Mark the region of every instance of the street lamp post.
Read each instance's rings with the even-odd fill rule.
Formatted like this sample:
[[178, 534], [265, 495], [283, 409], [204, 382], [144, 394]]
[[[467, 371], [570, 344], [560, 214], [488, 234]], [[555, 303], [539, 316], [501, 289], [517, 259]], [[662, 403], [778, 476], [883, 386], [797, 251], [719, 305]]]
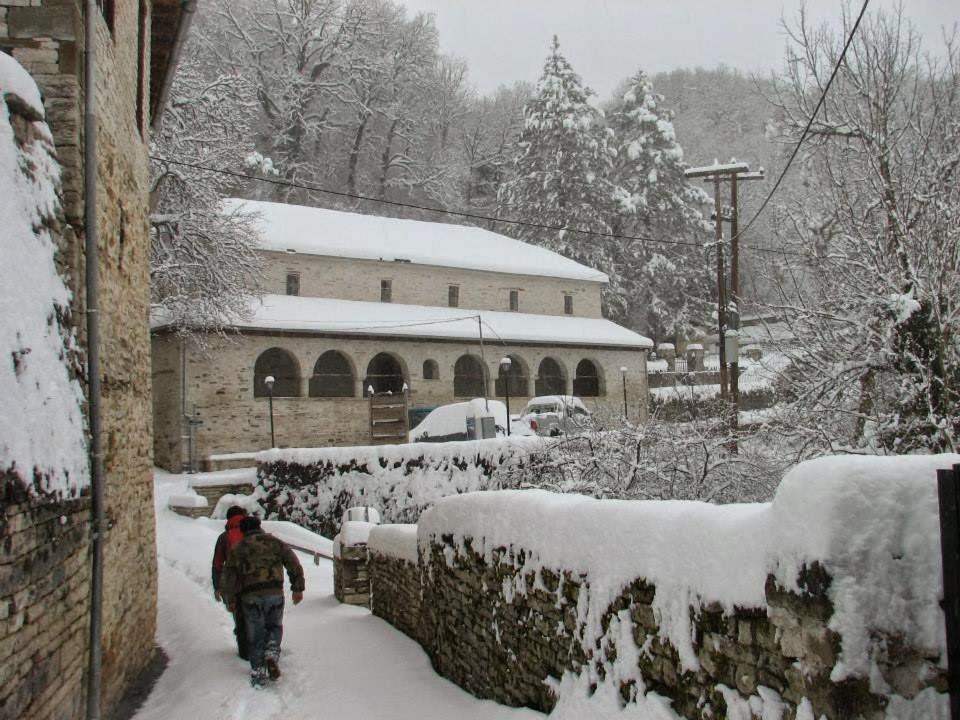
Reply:
[[276, 448], [274, 424], [273, 403], [273, 391], [275, 382], [275, 378], [271, 375], [269, 375], [263, 380], [268, 390], [270, 422], [271, 448]]
[[503, 357], [500, 362], [500, 369], [504, 379], [504, 388], [506, 404], [507, 424], [507, 436], [511, 435], [510, 399], [509, 378], [509, 374], [512, 363], [511, 358], [507, 357]]
[[624, 416], [625, 420], [628, 419], [627, 389], [626, 384], [626, 379], [627, 367], [621, 365], [620, 370], [622, 376], [623, 396], [623, 402]]

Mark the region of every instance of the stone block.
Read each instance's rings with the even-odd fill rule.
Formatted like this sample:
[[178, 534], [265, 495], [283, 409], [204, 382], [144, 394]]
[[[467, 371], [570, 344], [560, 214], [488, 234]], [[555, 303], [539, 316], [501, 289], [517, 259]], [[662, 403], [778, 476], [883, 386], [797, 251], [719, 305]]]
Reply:
[[57, 50], [26, 47], [15, 48], [13, 52], [13, 57], [24, 66], [39, 65], [53, 67], [55, 72], [58, 67], [59, 54]]
[[10, 35], [16, 38], [49, 38], [59, 40], [76, 40], [76, 34], [79, 23], [76, 9], [69, 6], [48, 4], [43, 8], [23, 6], [18, 6], [14, 3], [7, 16], [7, 23]]

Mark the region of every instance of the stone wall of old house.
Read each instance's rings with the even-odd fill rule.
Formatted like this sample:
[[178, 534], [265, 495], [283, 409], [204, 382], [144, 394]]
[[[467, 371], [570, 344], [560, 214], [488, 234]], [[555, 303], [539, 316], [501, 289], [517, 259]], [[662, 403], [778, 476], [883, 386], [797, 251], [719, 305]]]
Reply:
[[181, 471], [188, 461], [187, 450], [183, 442], [183, 435], [185, 431], [184, 409], [181, 404], [181, 359], [180, 355], [181, 339], [176, 336], [160, 336], [153, 339], [151, 356], [152, 370], [153, 405], [154, 461], [158, 466], [174, 471]]
[[[245, 333], [224, 338], [211, 337], [205, 352], [187, 347], [186, 380], [186, 407], [203, 423], [196, 431], [197, 457], [201, 460], [213, 454], [258, 451], [270, 447], [269, 404], [267, 397], [253, 397], [253, 370], [258, 355], [275, 346], [292, 353], [300, 369], [300, 397], [273, 399], [276, 443], [281, 447], [314, 447], [370, 444], [370, 413], [368, 400], [363, 399], [363, 379], [370, 359], [384, 351], [398, 359], [410, 389], [409, 405], [435, 406], [465, 399], [454, 397], [453, 377], [456, 360], [466, 353], [480, 358], [480, 349], [476, 343], [387, 338], [331, 338], [292, 333]], [[506, 347], [491, 343], [484, 350], [490, 395], [494, 397], [499, 360], [505, 353], [524, 364], [529, 381], [528, 396], [510, 398], [511, 412], [518, 412], [534, 392], [536, 372], [545, 357], [557, 359], [566, 374], [567, 394], [573, 394], [572, 379], [580, 359], [592, 359], [601, 374], [601, 397], [583, 399], [588, 407], [623, 412], [623, 388], [620, 367], [628, 367], [626, 380], [630, 416], [646, 413], [645, 353], [639, 350], [520, 345]], [[180, 440], [180, 387], [175, 374], [168, 371], [181, 341], [168, 334], [154, 334], [154, 393], [159, 402], [155, 412], [157, 464], [169, 469], [180, 469], [185, 450]], [[308, 398], [309, 382], [316, 360], [327, 350], [339, 350], [350, 360], [354, 376], [354, 398]], [[423, 379], [424, 361], [435, 360], [440, 368], [438, 380]]]
[[404, 263], [308, 255], [296, 253], [265, 252], [266, 293], [286, 294], [286, 277], [289, 272], [300, 275], [300, 295], [374, 302], [380, 302], [381, 280], [392, 280], [392, 303], [448, 307], [448, 286], [459, 287], [459, 308], [510, 312], [510, 290], [518, 291], [518, 312], [552, 315], [565, 315], [564, 295], [573, 296], [573, 316], [602, 318], [600, 299], [602, 283], [559, 278], [471, 270]]
[[73, 720], [84, 715], [83, 682], [87, 665], [89, 614], [89, 544], [87, 528], [89, 502], [85, 499], [39, 504], [14, 491], [16, 479], [2, 478], [3, 491], [0, 514], [0, 658], [0, 720], [27, 718], [38, 720]]
[[[149, 89], [149, 36], [140, 42], [141, 17], [139, 0], [114, 0], [115, 14], [112, 28], [99, 16], [97, 31], [98, 156], [100, 255], [99, 273], [103, 387], [102, 407], [108, 528], [105, 538], [105, 564], [103, 656], [103, 703], [109, 709], [146, 666], [153, 652], [156, 609], [156, 571], [152, 487], [151, 399], [148, 318], [149, 304], [148, 161], [145, 137], [146, 117], [136, 117]], [[59, 265], [74, 295], [74, 319], [84, 345], [83, 240], [83, 142], [82, 103], [83, 27], [82, 4], [71, 0], [1, 0], [0, 5], [0, 51], [11, 53], [32, 75], [41, 89], [63, 174], [64, 210], [67, 222], [60, 243]], [[63, 693], [65, 708], [84, 691], [79, 673], [53, 672], [45, 679], [31, 679], [38, 698], [49, 692]], [[28, 642], [42, 655], [43, 643], [58, 644], [55, 632], [64, 616], [52, 612], [36, 617], [36, 634], [28, 641], [23, 630], [17, 631], [17, 644]], [[23, 563], [10, 581], [29, 587], [43, 567], [40, 562]], [[71, 594], [71, 613], [88, 612], [85, 592]], [[79, 523], [83, 513], [73, 513], [66, 524]], [[40, 560], [44, 552], [38, 543], [36, 553], [24, 551]], [[43, 717], [30, 707], [22, 717]], [[85, 548], [76, 548], [77, 557], [85, 556]], [[30, 525], [29, 516], [15, 522]], [[137, 87], [145, 94], [138, 104]], [[49, 717], [78, 717], [68, 713]]]
[[[712, 605], [690, 614], [690, 629], [699, 670], [684, 670], [677, 649], [665, 638], [653, 603], [657, 588], [641, 578], [626, 586], [603, 613], [600, 623], [603, 634], [594, 643], [586, 642], [584, 607], [591, 589], [587, 577], [559, 568], [524, 572], [526, 550], [513, 546], [478, 552], [467, 538], [462, 544], [445, 535], [421, 546], [418, 565], [373, 550], [368, 564], [373, 612], [422, 644], [439, 673], [477, 696], [516, 706], [526, 706], [549, 712], [558, 702], [554, 687], [546, 680], [587, 673], [596, 685], [614, 679], [624, 704], [635, 700], [640, 690], [665, 696], [678, 716], [695, 720], [773, 717], [794, 720], [801, 716], [842, 720], [882, 718], [891, 693], [911, 699], [929, 688], [941, 694], [946, 691], [946, 672], [935, 669], [936, 658], [921, 663], [922, 652], [892, 638], [877, 639], [886, 649], [877, 666], [887, 692], [871, 691], [871, 679], [856, 676], [837, 683], [830, 680], [840, 650], [840, 638], [829, 626], [833, 608], [827, 592], [833, 579], [817, 564], [804, 569], [799, 580], [800, 592], [788, 592], [768, 577], [765, 608], [736, 608], [732, 614]], [[635, 658], [636, 668], [617, 665], [617, 657]]]

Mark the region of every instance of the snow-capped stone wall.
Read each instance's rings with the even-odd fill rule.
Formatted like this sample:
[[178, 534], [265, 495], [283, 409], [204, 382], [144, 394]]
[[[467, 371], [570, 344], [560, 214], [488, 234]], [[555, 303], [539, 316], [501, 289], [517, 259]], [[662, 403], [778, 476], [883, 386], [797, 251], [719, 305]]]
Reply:
[[341, 516], [346, 508], [367, 505], [378, 508], [385, 523], [415, 522], [424, 510], [443, 497], [479, 490], [503, 489], [500, 470], [521, 466], [530, 452], [541, 446], [538, 438], [517, 437], [506, 439], [463, 442], [311, 449], [279, 449], [257, 453], [257, 493], [269, 519], [290, 520], [330, 538], [339, 533]]
[[6, 270], [0, 288], [0, 467], [0, 658], [0, 718], [31, 717], [79, 717], [83, 711], [79, 688], [86, 659], [86, 618], [88, 606], [88, 501], [79, 495], [88, 482], [81, 390], [76, 378], [77, 349], [68, 323], [70, 294], [57, 271], [57, 252], [62, 226], [59, 179], [60, 171], [40, 94], [35, 82], [17, 61], [0, 51], [0, 265]]
[[[371, 536], [373, 609], [423, 644], [440, 673], [479, 696], [552, 711], [555, 719], [607, 716], [629, 703], [640, 717], [810, 720], [814, 718], [948, 718], [936, 477], [936, 470], [960, 462], [958, 455], [893, 458], [827, 458], [802, 464], [785, 477], [772, 504], [713, 506], [701, 503], [601, 501], [534, 491], [487, 492], [443, 499], [422, 517], [418, 527], [418, 564], [377, 548], [381, 541]], [[418, 625], [392, 611], [414, 588], [420, 590]]]
[[408, 524], [378, 526], [371, 533], [368, 546], [368, 574], [370, 578], [370, 607], [372, 612], [420, 643], [425, 645], [427, 641], [422, 635], [425, 624], [422, 620], [422, 585], [419, 571], [417, 547], [417, 526]]

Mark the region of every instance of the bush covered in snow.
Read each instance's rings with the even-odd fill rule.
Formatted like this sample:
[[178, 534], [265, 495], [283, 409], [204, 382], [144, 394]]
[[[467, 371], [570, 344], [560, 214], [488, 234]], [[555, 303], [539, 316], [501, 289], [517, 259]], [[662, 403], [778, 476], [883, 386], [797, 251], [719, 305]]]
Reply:
[[0, 288], [0, 391], [4, 406], [0, 416], [0, 479], [9, 498], [23, 493], [50, 498], [76, 497], [88, 481], [83, 394], [77, 375], [80, 368], [79, 350], [69, 324], [71, 294], [58, 273], [56, 261], [60, 217], [60, 168], [56, 160], [52, 135], [44, 120], [44, 109], [37, 86], [27, 72], [10, 56], [0, 52], [0, 256], [6, 269]]
[[523, 467], [532, 451], [545, 443], [539, 437], [502, 439], [435, 444], [430, 443], [340, 448], [270, 450], [258, 454], [258, 497], [269, 518], [293, 521], [331, 538], [337, 534], [344, 509], [364, 504], [379, 509], [384, 523], [415, 522], [423, 511], [445, 496], [478, 490], [516, 487], [515, 475], [504, 470]]
[[665, 420], [655, 414], [638, 423], [624, 421], [619, 415], [594, 413], [585, 432], [560, 438], [548, 448], [534, 453], [521, 469], [505, 468], [500, 473], [516, 477], [511, 481], [505, 478], [503, 485], [549, 489], [556, 492], [585, 494], [596, 498], [701, 500], [717, 503], [769, 501], [785, 471], [810, 455], [805, 447], [784, 436], [776, 422], [762, 422], [739, 434], [737, 452], [732, 449], [729, 412], [721, 412], [725, 407], [693, 403], [694, 414], [682, 422]]

